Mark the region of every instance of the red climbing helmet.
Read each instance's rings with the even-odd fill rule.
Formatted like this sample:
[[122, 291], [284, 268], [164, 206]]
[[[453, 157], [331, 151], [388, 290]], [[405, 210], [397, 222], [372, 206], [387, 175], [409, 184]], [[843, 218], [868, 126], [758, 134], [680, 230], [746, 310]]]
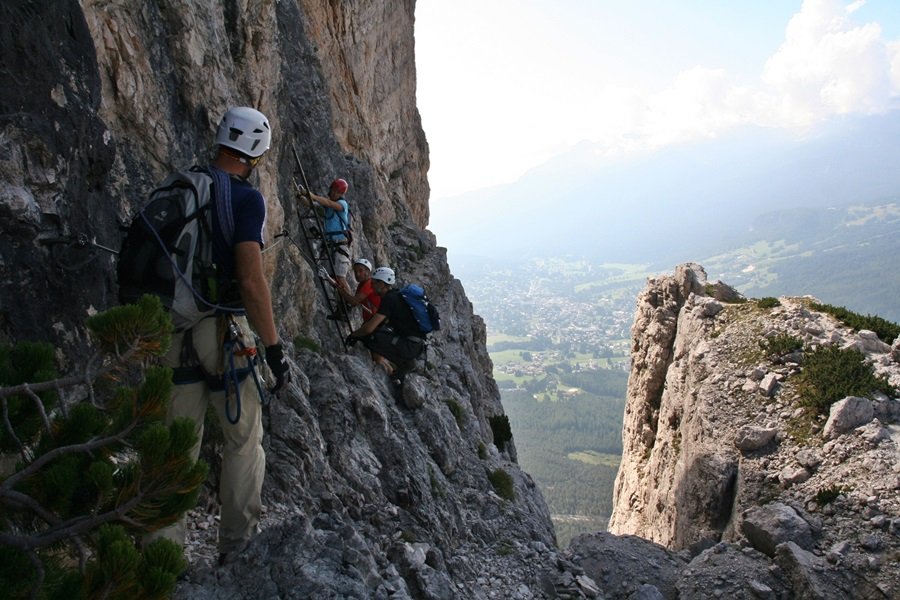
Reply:
[[346, 193], [349, 187], [347, 181], [341, 178], [333, 180], [330, 189], [342, 195]]

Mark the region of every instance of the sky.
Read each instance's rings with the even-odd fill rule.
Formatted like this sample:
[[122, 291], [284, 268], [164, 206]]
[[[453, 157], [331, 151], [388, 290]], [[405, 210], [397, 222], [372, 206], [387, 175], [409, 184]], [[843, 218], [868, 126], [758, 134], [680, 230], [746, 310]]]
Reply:
[[590, 141], [611, 158], [649, 152], [674, 144], [719, 136], [744, 125], [786, 129], [799, 136], [815, 134], [816, 128], [842, 115], [877, 114], [900, 107], [900, 1], [892, 0], [480, 0], [417, 0], [415, 25], [418, 105], [430, 149], [431, 205], [468, 191], [513, 182], [527, 171], [579, 142]]

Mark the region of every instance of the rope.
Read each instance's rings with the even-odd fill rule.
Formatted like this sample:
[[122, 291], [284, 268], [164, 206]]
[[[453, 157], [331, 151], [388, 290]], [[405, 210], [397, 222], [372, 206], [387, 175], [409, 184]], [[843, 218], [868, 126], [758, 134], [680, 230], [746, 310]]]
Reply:
[[[225, 411], [227, 420], [232, 424], [237, 424], [240, 418], [242, 407], [240, 391], [241, 378], [239, 373], [248, 371], [253, 377], [258, 393], [261, 405], [266, 406], [269, 402], [268, 396], [264, 392], [261, 382], [256, 370], [258, 362], [258, 352], [256, 348], [249, 348], [240, 340], [240, 333], [235, 322], [231, 320], [228, 325], [228, 334], [223, 344], [223, 352], [227, 362], [227, 368], [223, 377], [223, 382], [225, 390]], [[244, 369], [238, 369], [235, 365], [235, 356], [245, 356], [249, 365]], [[236, 414], [232, 418], [229, 388], [229, 383], [233, 386], [235, 399]]]

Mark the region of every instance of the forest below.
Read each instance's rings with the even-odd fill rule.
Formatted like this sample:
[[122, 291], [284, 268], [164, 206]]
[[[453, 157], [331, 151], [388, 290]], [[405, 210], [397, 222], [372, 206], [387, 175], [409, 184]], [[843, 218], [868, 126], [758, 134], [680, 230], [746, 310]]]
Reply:
[[627, 374], [620, 369], [599, 369], [572, 373], [563, 372], [526, 381], [524, 387], [501, 389], [503, 403], [510, 420], [521, 465], [537, 482], [552, 513], [559, 544], [564, 547], [575, 534], [605, 529], [612, 507], [612, 491], [622, 449], [621, 430]]

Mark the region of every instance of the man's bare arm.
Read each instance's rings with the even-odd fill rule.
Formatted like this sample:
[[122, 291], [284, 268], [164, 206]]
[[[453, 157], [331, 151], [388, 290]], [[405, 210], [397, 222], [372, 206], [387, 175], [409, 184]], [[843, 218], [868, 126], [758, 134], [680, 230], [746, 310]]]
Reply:
[[235, 272], [241, 296], [244, 303], [249, 321], [260, 337], [264, 346], [269, 346], [278, 342], [278, 337], [274, 321], [270, 289], [264, 275], [260, 245], [254, 241], [236, 243], [234, 248], [235, 262]]
[[331, 208], [338, 212], [343, 212], [345, 207], [338, 202], [334, 201], [327, 197], [318, 195], [310, 192], [310, 198], [321, 205], [327, 207]]
[[363, 325], [355, 331], [350, 334], [353, 337], [359, 338], [368, 336], [376, 330], [387, 317], [383, 314], [377, 313], [367, 321], [363, 323]]
[[358, 292], [354, 295], [349, 294], [347, 291], [340, 287], [336, 288], [347, 304], [352, 306], [356, 306], [360, 304], [366, 300], [367, 296], [366, 292], [362, 290]]

